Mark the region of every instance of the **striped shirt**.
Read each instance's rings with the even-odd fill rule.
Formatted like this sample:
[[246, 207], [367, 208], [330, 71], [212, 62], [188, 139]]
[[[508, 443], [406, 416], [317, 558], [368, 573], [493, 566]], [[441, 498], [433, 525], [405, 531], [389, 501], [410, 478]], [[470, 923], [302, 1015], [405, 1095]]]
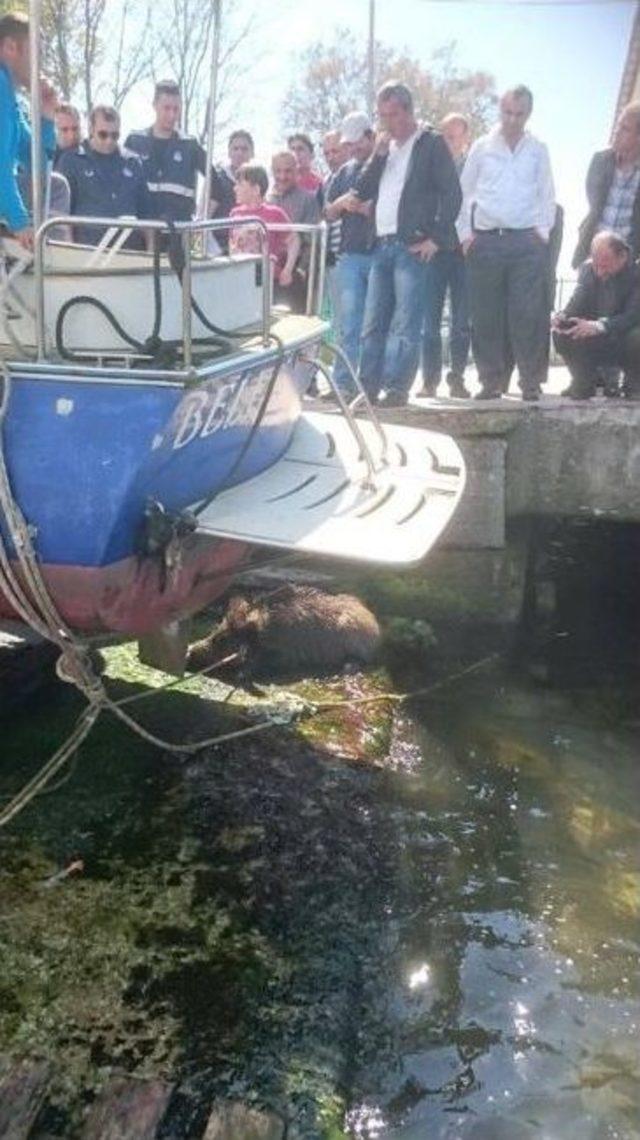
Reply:
[[633, 225], [633, 215], [634, 203], [640, 187], [640, 164], [636, 164], [630, 171], [616, 167], [613, 179], [607, 198], [596, 232], [610, 229], [627, 241], [631, 238]]

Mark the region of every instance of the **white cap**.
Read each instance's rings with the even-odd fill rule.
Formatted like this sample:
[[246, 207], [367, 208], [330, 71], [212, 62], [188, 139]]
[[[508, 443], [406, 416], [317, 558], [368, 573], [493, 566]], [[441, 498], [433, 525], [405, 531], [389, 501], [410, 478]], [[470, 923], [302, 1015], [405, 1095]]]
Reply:
[[340, 131], [342, 143], [347, 143], [352, 144], [361, 140], [366, 133], [372, 130], [371, 124], [366, 114], [362, 112], [355, 111], [346, 115], [341, 124]]

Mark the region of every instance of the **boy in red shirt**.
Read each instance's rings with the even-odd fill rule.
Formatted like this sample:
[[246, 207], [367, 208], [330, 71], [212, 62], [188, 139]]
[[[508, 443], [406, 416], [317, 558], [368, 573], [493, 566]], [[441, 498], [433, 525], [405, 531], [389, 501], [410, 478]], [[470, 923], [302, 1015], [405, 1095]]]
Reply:
[[[268, 175], [264, 168], [255, 164], [247, 163], [240, 166], [236, 173], [235, 194], [238, 205], [231, 210], [230, 217], [257, 217], [267, 224], [290, 224], [290, 218], [278, 205], [264, 203], [264, 198], [268, 189]], [[300, 250], [300, 239], [296, 232], [270, 231], [268, 235], [268, 247], [274, 270], [274, 279], [277, 284], [287, 287], [291, 285], [295, 266]], [[231, 228], [229, 246], [231, 254], [242, 252], [256, 254], [260, 252], [260, 239], [257, 230], [249, 226]]]

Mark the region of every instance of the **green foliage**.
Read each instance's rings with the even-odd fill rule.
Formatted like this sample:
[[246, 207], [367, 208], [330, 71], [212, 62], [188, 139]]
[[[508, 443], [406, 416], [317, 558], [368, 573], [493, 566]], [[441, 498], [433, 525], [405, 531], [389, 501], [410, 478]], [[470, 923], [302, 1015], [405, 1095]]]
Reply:
[[396, 651], [401, 651], [414, 655], [422, 656], [437, 645], [437, 639], [430, 624], [424, 620], [404, 617], [395, 617], [390, 620], [385, 631], [385, 644]]
[[[365, 109], [367, 101], [367, 65], [365, 44], [346, 28], [337, 28], [332, 42], [317, 41], [301, 53], [295, 78], [287, 92], [281, 109], [284, 130], [302, 128], [319, 136], [339, 124], [344, 115], [355, 109]], [[375, 56], [375, 87], [392, 78], [404, 82], [413, 92], [418, 120], [438, 123], [447, 112], [459, 111], [469, 116], [473, 138], [484, 132], [493, 119], [497, 100], [494, 78], [486, 72], [462, 70], [455, 64], [455, 43], [450, 43], [434, 52], [426, 65], [405, 51], [399, 52], [377, 42]]]

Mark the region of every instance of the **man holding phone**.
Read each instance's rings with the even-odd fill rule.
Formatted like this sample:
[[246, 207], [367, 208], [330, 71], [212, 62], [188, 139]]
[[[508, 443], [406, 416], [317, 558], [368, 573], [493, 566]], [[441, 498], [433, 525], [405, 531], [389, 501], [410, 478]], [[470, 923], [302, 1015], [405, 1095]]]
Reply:
[[624, 373], [622, 395], [629, 399], [640, 399], [640, 266], [634, 262], [630, 248], [624, 240], [612, 231], [601, 231], [591, 242], [591, 256], [581, 268], [576, 289], [564, 310], [554, 315], [551, 322], [556, 350], [563, 356], [571, 375], [571, 384], [562, 395], [579, 400], [589, 399], [595, 394], [599, 368], [619, 367]]

